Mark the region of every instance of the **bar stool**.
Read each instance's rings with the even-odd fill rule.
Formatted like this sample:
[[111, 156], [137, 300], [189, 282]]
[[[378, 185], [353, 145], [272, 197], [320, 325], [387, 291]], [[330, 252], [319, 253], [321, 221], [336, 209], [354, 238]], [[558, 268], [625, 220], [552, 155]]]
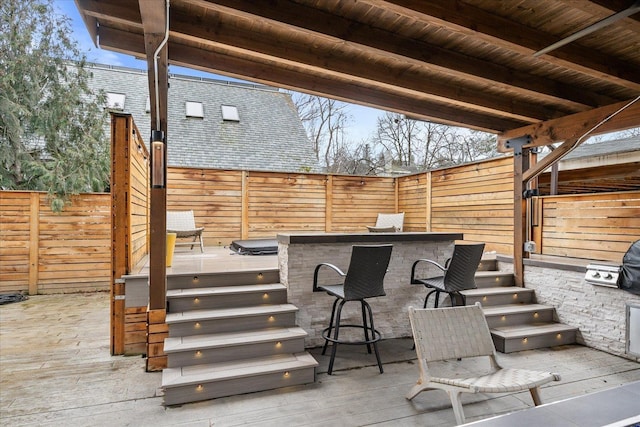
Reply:
[[[383, 282], [389, 263], [392, 249], [392, 245], [379, 245], [377, 246], [353, 246], [349, 267], [346, 274], [333, 264], [323, 263], [317, 265], [314, 272], [313, 292], [323, 292], [335, 297], [332, 310], [329, 326], [323, 330], [323, 337], [325, 341], [322, 352], [324, 356], [329, 342], [332, 342], [332, 351], [328, 371], [328, 375], [332, 374], [335, 356], [338, 344], [359, 345], [366, 345], [369, 354], [373, 345], [380, 373], [384, 373], [378, 350], [377, 343], [381, 338], [380, 332], [375, 329], [371, 307], [365, 299], [386, 295], [383, 286]], [[343, 306], [349, 301], [359, 301], [361, 306], [363, 325], [351, 324], [341, 324], [341, 315]], [[318, 285], [318, 273], [322, 267], [328, 267], [345, 279], [341, 283], [330, 285]], [[363, 328], [364, 339], [356, 341], [340, 339], [340, 328]]]

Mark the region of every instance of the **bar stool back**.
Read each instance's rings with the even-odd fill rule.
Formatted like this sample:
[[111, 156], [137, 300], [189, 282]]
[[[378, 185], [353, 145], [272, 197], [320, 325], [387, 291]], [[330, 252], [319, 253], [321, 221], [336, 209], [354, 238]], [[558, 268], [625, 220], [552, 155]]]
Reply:
[[[373, 345], [380, 373], [384, 373], [377, 346], [377, 342], [382, 338], [379, 332], [375, 329], [372, 310], [366, 299], [385, 295], [383, 280], [389, 264], [392, 249], [392, 245], [379, 245], [375, 246], [353, 246], [349, 267], [345, 274], [333, 264], [325, 263], [318, 264], [315, 269], [313, 287], [314, 292], [325, 292], [335, 298], [329, 325], [323, 332], [323, 337], [325, 341], [322, 354], [326, 352], [329, 342], [332, 342], [332, 352], [328, 370], [328, 375], [332, 374], [335, 357], [338, 344], [361, 345], [367, 345], [368, 353], [371, 353], [371, 346]], [[341, 324], [342, 307], [349, 301], [359, 301], [361, 305], [362, 317], [362, 324]], [[324, 267], [331, 269], [343, 278], [342, 283], [327, 285], [318, 285], [319, 272]], [[340, 339], [340, 328], [362, 328], [364, 333], [364, 339], [355, 341]]]

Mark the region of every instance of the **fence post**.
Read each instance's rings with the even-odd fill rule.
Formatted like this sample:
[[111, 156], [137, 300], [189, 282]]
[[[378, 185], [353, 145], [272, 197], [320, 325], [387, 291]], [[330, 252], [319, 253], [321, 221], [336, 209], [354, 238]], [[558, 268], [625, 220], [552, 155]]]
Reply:
[[241, 239], [248, 239], [249, 215], [248, 213], [249, 209], [249, 200], [248, 179], [249, 173], [246, 171], [242, 171], [241, 180]]
[[332, 224], [333, 202], [333, 176], [328, 174], [326, 179], [325, 196], [325, 232], [332, 232]]
[[432, 174], [429, 170], [426, 174], [426, 198], [425, 196], [426, 202], [426, 219], [425, 217], [426, 225], [426, 231], [431, 233], [432, 228], [431, 224], [432, 220], [432, 213], [431, 209], [432, 205]]
[[28, 291], [30, 295], [36, 295], [38, 292], [39, 268], [39, 227], [40, 205], [40, 194], [36, 192], [30, 192], [30, 223], [29, 228], [30, 232], [29, 249], [29, 276]]

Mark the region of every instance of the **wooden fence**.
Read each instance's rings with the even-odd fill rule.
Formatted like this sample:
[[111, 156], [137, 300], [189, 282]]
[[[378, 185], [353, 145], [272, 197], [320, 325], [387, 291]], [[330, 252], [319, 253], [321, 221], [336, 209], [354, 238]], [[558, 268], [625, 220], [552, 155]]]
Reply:
[[[235, 239], [264, 237], [292, 231], [365, 232], [365, 226], [374, 223], [378, 212], [405, 212], [405, 231], [463, 232], [466, 240], [486, 242], [486, 250], [512, 255], [513, 169], [511, 158], [502, 158], [397, 178], [170, 168], [168, 175], [167, 209], [193, 209], [199, 226], [205, 226], [205, 245], [226, 245]], [[0, 291], [28, 291], [32, 293], [85, 291], [110, 288], [110, 194], [88, 194], [74, 198], [73, 204], [61, 214], [50, 213], [45, 194], [1, 191], [0, 196]], [[545, 254], [613, 261], [618, 262], [630, 243], [640, 237], [640, 194], [635, 192], [573, 196], [554, 196], [538, 198], [537, 212], [540, 219], [538, 250]], [[129, 187], [131, 233], [128, 244], [132, 266], [147, 252], [148, 200], [145, 155], [143, 150], [131, 166], [134, 170]], [[130, 151], [138, 153], [138, 140], [130, 139]]]
[[111, 267], [110, 251], [111, 245], [111, 214], [109, 194], [84, 194], [73, 197], [62, 213], [55, 213], [51, 210], [47, 194], [38, 192], [0, 191], [0, 292], [27, 291], [32, 294], [39, 293], [63, 293], [84, 291], [107, 290]]
[[537, 215], [540, 220], [537, 225], [541, 228], [541, 241], [538, 249], [541, 254], [609, 261], [620, 264], [624, 254], [632, 243], [640, 238], [640, 191], [562, 196], [549, 196], [538, 198]]

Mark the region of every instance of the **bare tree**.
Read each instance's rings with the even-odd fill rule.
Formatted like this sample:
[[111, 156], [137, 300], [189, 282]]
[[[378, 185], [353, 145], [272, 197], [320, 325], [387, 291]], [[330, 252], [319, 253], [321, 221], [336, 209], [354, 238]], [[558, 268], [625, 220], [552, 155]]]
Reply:
[[416, 141], [420, 140], [418, 122], [413, 120], [407, 119], [403, 115], [390, 112], [386, 112], [384, 116], [378, 118], [377, 131], [375, 142], [383, 146], [385, 150], [392, 154], [394, 163], [404, 166], [411, 166], [415, 164], [414, 154]]
[[322, 155], [325, 164], [328, 168], [332, 163], [332, 159], [343, 150], [344, 140], [344, 132], [350, 117], [347, 113], [347, 105], [338, 101], [313, 95], [294, 93], [292, 98], [307, 134], [312, 143], [317, 159], [320, 160]]
[[394, 164], [404, 166], [414, 166], [424, 170], [453, 165], [495, 156], [497, 154], [495, 138], [488, 134], [429, 122], [423, 122], [409, 119], [396, 113], [387, 113], [378, 119], [378, 128], [375, 142], [384, 148], [391, 156]]

